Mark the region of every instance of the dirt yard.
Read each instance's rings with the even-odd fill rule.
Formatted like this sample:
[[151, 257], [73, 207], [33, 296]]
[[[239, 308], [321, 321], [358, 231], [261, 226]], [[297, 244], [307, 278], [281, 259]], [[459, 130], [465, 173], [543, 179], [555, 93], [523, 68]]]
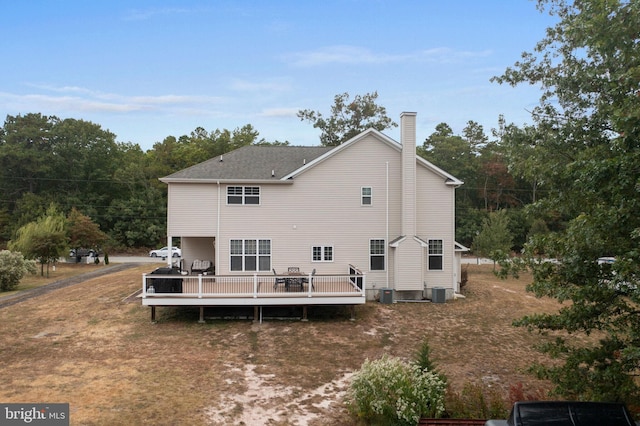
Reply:
[[412, 359], [425, 338], [429, 340], [438, 370], [445, 373], [454, 389], [461, 389], [466, 382], [481, 383], [505, 390], [518, 383], [537, 389], [545, 386], [522, 371], [540, 355], [531, 348], [540, 337], [511, 326], [512, 320], [528, 313], [555, 310], [559, 307], [554, 301], [536, 299], [523, 291], [528, 279], [500, 281], [491, 274], [491, 265], [471, 266], [465, 298], [441, 304], [423, 303], [371, 304], [356, 308], [356, 321], [350, 321], [346, 308], [309, 308], [309, 321], [270, 319], [258, 324], [246, 319], [213, 319], [198, 325], [198, 308], [158, 308], [158, 323], [150, 323], [150, 309], [131, 296], [141, 287], [141, 273], [151, 271], [149, 264], [89, 280], [0, 309], [0, 402], [69, 402], [72, 425], [353, 425], [342, 401], [351, 376], [366, 358], [374, 359], [386, 354]]

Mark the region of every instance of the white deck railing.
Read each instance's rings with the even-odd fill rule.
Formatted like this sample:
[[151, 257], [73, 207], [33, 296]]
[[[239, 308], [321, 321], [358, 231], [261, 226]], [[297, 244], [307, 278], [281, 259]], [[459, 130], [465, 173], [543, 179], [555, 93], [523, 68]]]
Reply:
[[255, 299], [272, 298], [316, 298], [329, 297], [333, 298], [342, 296], [351, 297], [365, 297], [366, 276], [360, 273], [339, 275], [324, 275], [312, 274], [296, 276], [288, 275], [197, 275], [167, 275], [143, 274], [142, 283], [142, 298], [193, 298], [197, 299], [236, 298], [251, 298]]

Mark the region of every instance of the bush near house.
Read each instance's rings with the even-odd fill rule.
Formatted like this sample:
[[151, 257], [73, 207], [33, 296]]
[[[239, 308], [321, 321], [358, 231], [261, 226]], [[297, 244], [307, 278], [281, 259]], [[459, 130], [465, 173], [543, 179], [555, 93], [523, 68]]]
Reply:
[[353, 414], [371, 424], [387, 425], [388, 424], [413, 426], [417, 424], [421, 417], [439, 417], [444, 411], [444, 401], [446, 384], [437, 373], [421, 369], [418, 365], [406, 362], [401, 359], [385, 355], [377, 360], [366, 360], [359, 371], [354, 375], [350, 390], [348, 405]]
[[15, 289], [18, 285], [21, 279], [28, 273], [34, 274], [37, 272], [35, 260], [26, 260], [21, 253], [7, 250], [2, 250], [0, 253], [0, 291], [9, 291]]

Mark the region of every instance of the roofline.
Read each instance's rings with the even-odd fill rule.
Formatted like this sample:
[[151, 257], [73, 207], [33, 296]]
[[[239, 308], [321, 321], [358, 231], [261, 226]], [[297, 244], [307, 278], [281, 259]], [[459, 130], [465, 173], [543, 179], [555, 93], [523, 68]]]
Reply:
[[285, 180], [293, 178], [319, 163], [327, 159], [345, 149], [350, 145], [353, 144], [371, 134], [375, 135], [381, 140], [401, 152], [401, 145], [391, 138], [372, 128], [370, 128], [355, 136], [354, 137], [330, 150], [326, 153], [309, 162], [305, 165], [295, 170], [289, 174], [281, 178], [281, 180]]
[[[389, 246], [395, 248], [399, 247], [407, 238], [406, 236], [400, 236], [392, 240], [389, 244]], [[428, 247], [428, 242], [417, 236], [412, 237], [415, 242], [419, 243], [421, 247], [425, 248]]]
[[[267, 183], [292, 183], [291, 179], [347, 148], [349, 146], [370, 135], [377, 137], [380, 140], [399, 152], [402, 152], [402, 145], [398, 142], [388, 136], [373, 128], [369, 128], [345, 142], [337, 146], [299, 168], [293, 171], [279, 179], [265, 179], [259, 180], [253, 179], [213, 179], [205, 178], [201, 179], [179, 178], [172, 178], [164, 177], [158, 179], [164, 183]], [[436, 166], [432, 163], [416, 154], [416, 159], [418, 163], [445, 179], [445, 185], [457, 187], [464, 184], [464, 182]], [[416, 114], [414, 113], [405, 113], [408, 114]]]
[[464, 184], [464, 182], [436, 166], [432, 163], [425, 159], [417, 155], [416, 156], [419, 162], [423, 163], [423, 167], [424, 166], [430, 169], [434, 172], [447, 180], [444, 184], [449, 185], [459, 186]]
[[406, 236], [400, 236], [396, 238], [389, 243], [389, 246], [392, 247], [396, 248], [397, 247], [406, 239]]
[[198, 179], [188, 178], [159, 178], [160, 181], [167, 184], [172, 183], [200, 183], [204, 184], [208, 183], [219, 184], [294, 184], [291, 180], [284, 181], [279, 179], [228, 179], [202, 178]]
[[414, 236], [413, 239], [417, 242], [424, 248], [428, 247], [428, 242], [417, 236]]
[[456, 241], [454, 241], [454, 251], [459, 252], [466, 252], [470, 251], [470, 248], [468, 248], [465, 246], [461, 244]]
[[[400, 152], [402, 151], [402, 145], [393, 139], [373, 128], [370, 128], [357, 135], [312, 161], [281, 178], [281, 180], [287, 180], [295, 177], [310, 168], [345, 149], [350, 145], [355, 143], [360, 140], [369, 135], [374, 135], [387, 144]], [[429, 169], [438, 175], [445, 179], [445, 184], [451, 186], [459, 186], [464, 184], [464, 182], [436, 166], [432, 163], [416, 154], [416, 160], [423, 166]]]

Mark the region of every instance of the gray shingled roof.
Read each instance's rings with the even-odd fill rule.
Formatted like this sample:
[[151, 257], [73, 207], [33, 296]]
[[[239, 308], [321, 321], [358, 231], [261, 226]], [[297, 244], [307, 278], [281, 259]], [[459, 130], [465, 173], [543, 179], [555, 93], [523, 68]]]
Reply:
[[165, 177], [161, 180], [186, 179], [209, 179], [232, 180], [277, 180], [300, 168], [334, 148], [332, 147], [306, 147], [249, 145], [216, 157]]

